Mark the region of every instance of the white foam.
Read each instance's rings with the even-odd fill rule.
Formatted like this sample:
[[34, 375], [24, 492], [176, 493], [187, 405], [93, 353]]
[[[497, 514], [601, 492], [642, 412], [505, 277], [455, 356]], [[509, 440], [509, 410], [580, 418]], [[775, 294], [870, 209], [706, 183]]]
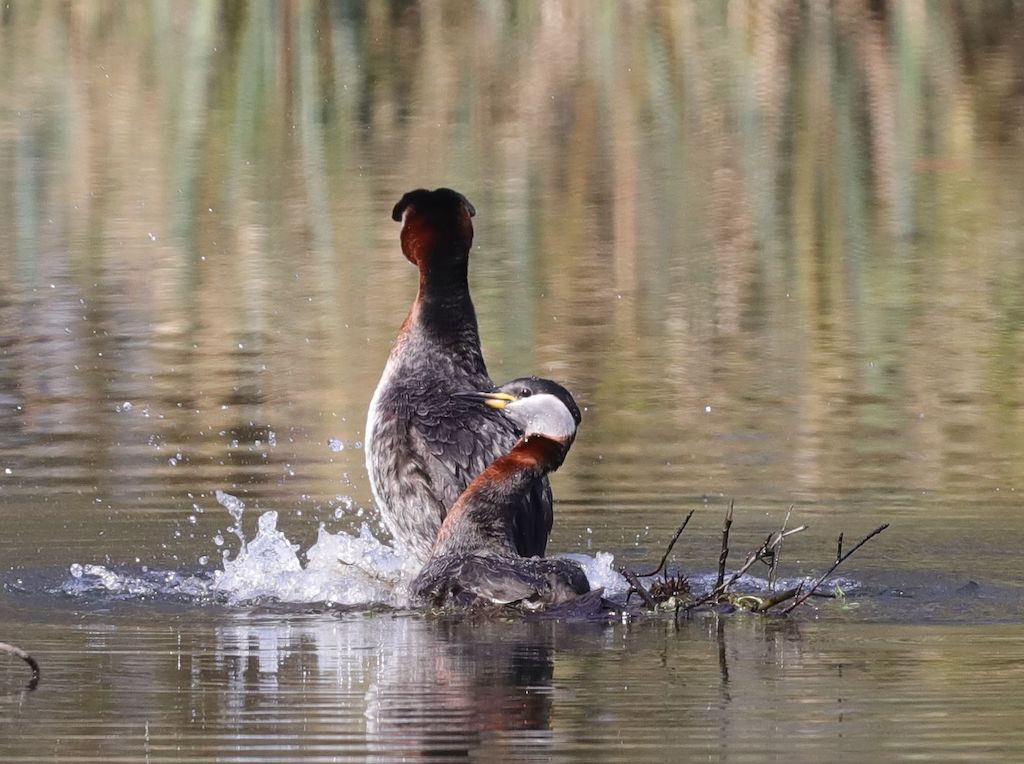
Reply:
[[403, 584], [414, 572], [394, 550], [376, 538], [365, 523], [356, 536], [341, 532], [333, 534], [320, 525], [317, 541], [305, 552], [306, 564], [301, 564], [297, 546], [276, 528], [277, 512], [269, 511], [260, 516], [257, 535], [241, 547], [234, 559], [225, 558], [223, 570], [214, 571], [210, 589], [226, 595], [230, 604], [270, 598], [281, 602], [304, 603], [320, 602], [350, 605], [382, 603], [397, 607], [408, 605], [407, 587]]
[[614, 557], [610, 552], [598, 552], [593, 556], [577, 553], [559, 555], [559, 557], [577, 562], [583, 569], [592, 588], [604, 588], [606, 596], [610, 597], [619, 594], [625, 594], [629, 587], [627, 580], [613, 567]]

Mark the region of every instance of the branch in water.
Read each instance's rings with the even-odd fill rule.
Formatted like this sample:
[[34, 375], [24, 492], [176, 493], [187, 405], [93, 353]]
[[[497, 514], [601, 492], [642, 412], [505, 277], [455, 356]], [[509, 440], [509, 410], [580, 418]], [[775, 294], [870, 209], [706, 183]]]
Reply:
[[729, 551], [728, 543], [730, 530], [733, 519], [734, 501], [730, 500], [729, 507], [723, 525], [721, 547], [719, 560], [718, 575], [716, 582], [716, 589], [722, 586], [724, 579], [726, 562], [728, 557]]
[[[643, 600], [646, 607], [653, 610], [657, 604], [651, 594], [645, 588], [639, 580], [637, 574], [624, 568], [620, 571], [630, 584], [631, 588], [630, 593], [635, 590]], [[627, 595], [627, 603], [628, 601], [628, 593]]]
[[863, 545], [889, 527], [888, 522], [875, 529], [859, 542], [854, 547], [844, 554], [842, 550], [843, 544], [843, 534], [840, 534], [837, 544], [837, 556], [834, 564], [809, 587], [788, 606], [782, 613], [787, 614], [796, 608], [812, 595], [816, 590], [839, 566], [843, 562], [851, 556]]
[[[717, 601], [739, 578], [743, 576], [757, 560], [770, 559], [786, 537], [806, 530], [807, 525], [803, 525], [786, 531], [774, 532], [767, 537], [764, 543], [760, 547], [749, 554], [743, 565], [726, 580], [724, 578], [724, 567], [720, 562], [719, 581], [714, 588], [703, 597], [685, 606], [684, 610], [688, 611], [710, 601]], [[726, 520], [726, 527], [723, 531], [723, 548], [720, 560], [724, 561], [728, 554], [727, 541], [727, 530], [731, 522], [731, 508]]]
[[41, 671], [38, 662], [28, 653], [16, 646], [6, 643], [0, 642], [0, 653], [4, 653], [16, 656], [25, 662], [30, 668], [32, 672], [32, 676], [27, 686], [28, 690], [35, 690], [41, 678]]
[[666, 550], [658, 566], [652, 572], [637, 574], [637, 577], [650, 577], [656, 575], [663, 570], [670, 554], [674, 546], [687, 526], [694, 513], [695, 510], [691, 510], [677, 531], [668, 545]]

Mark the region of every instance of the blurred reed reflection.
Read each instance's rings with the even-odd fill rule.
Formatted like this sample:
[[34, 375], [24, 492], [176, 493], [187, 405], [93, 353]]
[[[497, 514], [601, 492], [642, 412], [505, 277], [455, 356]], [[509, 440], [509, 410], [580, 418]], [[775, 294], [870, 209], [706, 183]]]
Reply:
[[[560, 483], [565, 499], [647, 504], [728, 495], [769, 503], [843, 501], [865, 493], [897, 497], [902, 506], [925, 490], [956, 501], [1020, 484], [1024, 462], [1022, 386], [1024, 110], [1024, 29], [1019, 4], [841, 2], [525, 3], [29, 3], [13, 0], [0, 25], [0, 169], [10, 181], [0, 191], [0, 285], [3, 457], [20, 468], [8, 496], [47, 493], [64, 480], [112, 507], [135, 493], [143, 505], [166, 505], [165, 494], [230, 485], [256, 496], [334, 495], [341, 470], [346, 492], [369, 501], [357, 449], [325, 460], [323, 446], [334, 435], [356, 442], [369, 393], [414, 289], [414, 274], [399, 253], [388, 209], [412, 186], [452, 185], [468, 194], [479, 210], [473, 279], [488, 357], [497, 379], [533, 370], [564, 379], [590, 407], [586, 430]], [[155, 419], [138, 428], [112, 413], [123, 399], [150, 405]], [[144, 446], [152, 438], [193, 465], [183, 478]], [[266, 433], [286, 434], [266, 454]]]

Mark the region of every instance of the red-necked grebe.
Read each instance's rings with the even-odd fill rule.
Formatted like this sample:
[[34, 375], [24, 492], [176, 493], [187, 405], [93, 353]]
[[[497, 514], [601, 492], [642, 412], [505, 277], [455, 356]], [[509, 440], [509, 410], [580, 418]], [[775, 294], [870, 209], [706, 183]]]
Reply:
[[525, 378], [510, 382], [491, 393], [455, 394], [459, 397], [475, 397], [502, 411], [524, 434], [511, 449], [488, 466], [470, 484], [449, 511], [436, 538], [430, 559], [410, 586], [413, 594], [434, 604], [514, 603], [529, 609], [561, 605], [591, 591], [589, 583], [580, 566], [568, 560], [520, 556], [515, 539], [514, 514], [535, 481], [561, 465], [573, 441], [581, 416], [574, 399], [563, 387], [549, 380]]
[[[406, 193], [393, 209], [392, 219], [402, 222], [401, 243], [403, 253], [419, 270], [419, 289], [412, 308], [400, 330], [371, 403], [365, 432], [367, 468], [375, 500], [398, 547], [422, 562], [427, 559], [446, 514], [473, 478], [498, 457], [508, 452], [519, 437], [515, 424], [492, 408], [452, 395], [459, 390], [488, 390], [493, 388], [481, 353], [477, 321], [468, 286], [468, 260], [473, 237], [474, 207], [462, 194], [443, 188], [432, 191], [420, 189]], [[533, 481], [513, 509], [512, 536], [517, 553], [526, 556], [543, 555], [552, 520], [550, 487], [543, 476]]]

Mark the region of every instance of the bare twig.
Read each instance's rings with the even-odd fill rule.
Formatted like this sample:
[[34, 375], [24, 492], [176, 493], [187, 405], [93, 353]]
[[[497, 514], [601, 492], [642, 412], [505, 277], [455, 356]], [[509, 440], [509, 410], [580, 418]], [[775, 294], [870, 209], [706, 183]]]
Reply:
[[[712, 590], [702, 597], [685, 606], [684, 610], [691, 610], [700, 605], [717, 599], [728, 590], [728, 588], [747, 572], [752, 565], [758, 560], [767, 557], [773, 553], [786, 537], [806, 530], [807, 526], [803, 525], [796, 528], [785, 531], [770, 534], [759, 548], [750, 553], [741, 567], [726, 580], [722, 580]], [[720, 570], [720, 578], [724, 579], [724, 570]]]
[[9, 644], [0, 642], [0, 653], [5, 653], [13, 655], [24, 661], [30, 668], [32, 672], [31, 678], [27, 686], [27, 690], [35, 690], [40, 680], [41, 674], [40, 666], [37, 661], [28, 653], [16, 646]]
[[728, 543], [730, 530], [733, 519], [734, 501], [730, 500], [729, 507], [723, 524], [721, 548], [719, 560], [718, 575], [716, 581], [716, 589], [721, 586], [724, 580], [726, 563], [729, 552]]
[[878, 527], [857, 543], [854, 547], [844, 554], [842, 550], [844, 536], [840, 534], [837, 544], [837, 556], [833, 565], [798, 596], [782, 613], [786, 615], [808, 599], [816, 590], [839, 566], [843, 562], [851, 556], [863, 545], [889, 527], [888, 522]]
[[636, 591], [644, 602], [645, 606], [651, 609], [655, 608], [657, 604], [655, 600], [639, 580], [637, 574], [624, 568], [620, 570], [622, 574], [631, 585], [631, 592]]
[[687, 526], [695, 511], [691, 510], [675, 533], [668, 546], [658, 566], [651, 573], [643, 573], [635, 574], [639, 577], [650, 577], [656, 575], [662, 571], [674, 546]]
[[[780, 542], [771, 558], [769, 565], [768, 584], [769, 591], [774, 591], [777, 577], [777, 568], [781, 550], [781, 542]], [[779, 532], [784, 537], [790, 517], [794, 507], [791, 504]]]

